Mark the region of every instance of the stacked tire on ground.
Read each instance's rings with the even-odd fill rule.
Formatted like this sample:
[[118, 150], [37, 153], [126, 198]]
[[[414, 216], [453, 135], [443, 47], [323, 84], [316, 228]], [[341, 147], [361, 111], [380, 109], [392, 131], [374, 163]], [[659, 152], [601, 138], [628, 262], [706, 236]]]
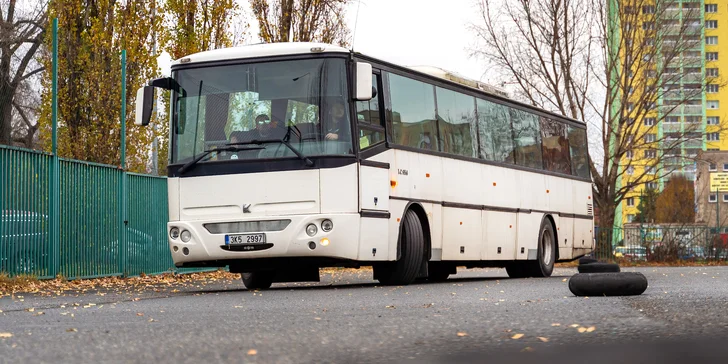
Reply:
[[620, 268], [617, 264], [609, 263], [603, 263], [589, 257], [579, 259], [578, 273], [570, 278], [568, 283], [570, 291], [577, 296], [621, 296], [640, 295], [645, 291], [648, 285], [647, 279], [642, 273], [634, 272], [621, 272]]

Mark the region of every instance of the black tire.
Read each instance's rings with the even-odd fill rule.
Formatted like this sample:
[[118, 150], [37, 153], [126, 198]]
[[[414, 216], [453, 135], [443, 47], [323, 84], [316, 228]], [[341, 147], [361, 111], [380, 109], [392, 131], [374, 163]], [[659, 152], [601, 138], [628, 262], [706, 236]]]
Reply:
[[595, 263], [598, 263], [598, 260], [590, 257], [583, 257], [578, 260], [579, 265], [583, 265]]
[[270, 288], [273, 282], [274, 272], [268, 271], [259, 271], [261, 272], [243, 273], [241, 274], [242, 280], [245, 286], [249, 290], [262, 290]]
[[442, 282], [446, 281], [454, 269], [453, 266], [438, 262], [429, 262], [428, 267], [428, 275], [427, 280], [431, 282]]
[[622, 272], [618, 273], [585, 273], [577, 274], [571, 277], [568, 284], [571, 292], [576, 296], [621, 296], [640, 295], [647, 289], [648, 285], [647, 279], [642, 273], [634, 272]]
[[621, 271], [619, 265], [611, 263], [590, 263], [592, 264], [581, 265], [577, 268], [579, 273], [616, 273]]
[[407, 285], [413, 282], [417, 277], [424, 260], [424, 249], [425, 241], [423, 229], [419, 218], [414, 211], [408, 209], [403, 220], [400, 239], [401, 256], [399, 260], [395, 262], [378, 265], [374, 267], [376, 279], [383, 285]]

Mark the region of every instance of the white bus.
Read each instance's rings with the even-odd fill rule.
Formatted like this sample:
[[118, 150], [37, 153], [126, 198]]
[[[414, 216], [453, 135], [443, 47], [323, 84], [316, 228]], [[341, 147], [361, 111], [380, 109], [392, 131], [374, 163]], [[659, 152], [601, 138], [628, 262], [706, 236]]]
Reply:
[[594, 249], [592, 198], [585, 123], [521, 104], [461, 78], [398, 66], [335, 46], [316, 43], [280, 43], [254, 45], [197, 53], [173, 62], [171, 77], [153, 80], [137, 92], [137, 124], [146, 125], [151, 117], [155, 87], [171, 90], [169, 179], [169, 246], [176, 267], [229, 267], [230, 272], [241, 273], [247, 288], [267, 289], [274, 282], [318, 281], [320, 267], [373, 267], [374, 277], [383, 284], [408, 284], [419, 278], [443, 281], [459, 267], [505, 267], [510, 277], [549, 277], [556, 262], [574, 260]]

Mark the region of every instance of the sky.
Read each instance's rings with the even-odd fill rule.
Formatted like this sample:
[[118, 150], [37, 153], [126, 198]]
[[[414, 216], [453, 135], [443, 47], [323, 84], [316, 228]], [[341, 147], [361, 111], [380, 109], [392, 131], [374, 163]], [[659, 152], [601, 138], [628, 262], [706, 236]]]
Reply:
[[[474, 44], [475, 37], [467, 28], [468, 24], [478, 21], [477, 0], [449, 0], [445, 1], [421, 0], [353, 0], [348, 6], [346, 19], [353, 36], [353, 46], [355, 51], [393, 63], [408, 66], [423, 65], [434, 66], [458, 73], [470, 78], [487, 82], [485, 75], [486, 66], [481, 62], [468, 56], [468, 48]], [[257, 24], [247, 8], [247, 2], [241, 2], [250, 22], [250, 31], [257, 43]], [[170, 56], [164, 53], [158, 61], [164, 75], [169, 73]]]

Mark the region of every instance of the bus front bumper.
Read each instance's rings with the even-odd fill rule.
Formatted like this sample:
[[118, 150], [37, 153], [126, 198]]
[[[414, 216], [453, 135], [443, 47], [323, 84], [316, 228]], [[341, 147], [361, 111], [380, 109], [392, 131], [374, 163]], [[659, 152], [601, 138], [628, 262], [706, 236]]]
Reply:
[[[234, 221], [227, 220], [181, 221], [169, 222], [167, 226], [168, 240], [173, 260], [176, 266], [190, 265], [190, 263], [199, 263], [232, 260], [268, 258], [311, 257], [356, 260], [358, 254], [360, 217], [358, 213], [350, 214], [329, 214], [290, 216], [270, 216]], [[265, 243], [247, 243], [245, 234], [257, 235], [264, 234]], [[333, 227], [328, 233], [322, 230], [322, 221], [329, 219], [333, 223]], [[316, 233], [311, 236], [305, 230], [311, 224], [316, 225]], [[230, 237], [242, 234], [243, 243], [237, 243]], [[177, 228], [180, 235], [173, 239], [170, 233], [173, 228]], [[189, 238], [187, 242], [183, 241], [182, 237]], [[279, 228], [285, 224], [285, 228]]]

